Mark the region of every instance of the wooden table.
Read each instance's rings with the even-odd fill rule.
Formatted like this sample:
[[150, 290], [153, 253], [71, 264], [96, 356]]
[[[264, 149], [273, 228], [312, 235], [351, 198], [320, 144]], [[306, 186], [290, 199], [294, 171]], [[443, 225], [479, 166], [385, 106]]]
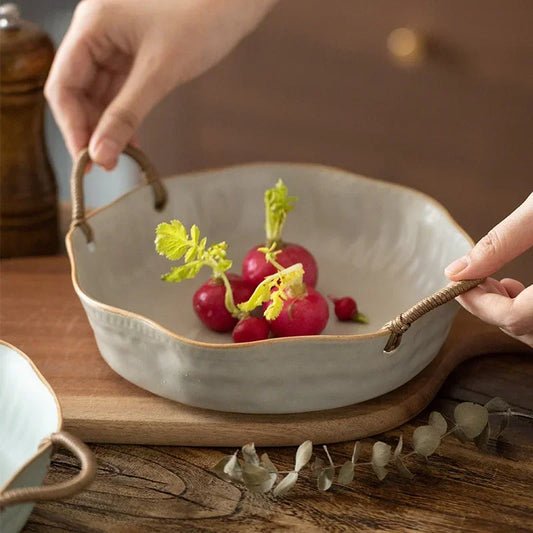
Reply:
[[[490, 441], [487, 452], [480, 452], [473, 446], [448, 437], [427, 464], [416, 459], [408, 464], [417, 477], [410, 482], [391, 472], [384, 482], [379, 482], [368, 467], [361, 467], [350, 487], [335, 486], [327, 493], [319, 493], [309, 471], [305, 471], [292, 495], [282, 500], [249, 493], [216, 477], [210, 470], [230, 450], [224, 449], [96, 444], [91, 446], [99, 463], [97, 478], [89, 490], [67, 501], [37, 504], [24, 531], [122, 532], [169, 531], [391, 531], [533, 531], [533, 427], [531, 420], [514, 418], [503, 438]], [[450, 416], [457, 402], [468, 400], [482, 403], [495, 396], [502, 396], [518, 411], [533, 415], [533, 361], [530, 354], [508, 353], [477, 358], [464, 363], [450, 377], [430, 407], [412, 422], [378, 438], [394, 445], [401, 433], [408, 448], [414, 428], [424, 423], [430, 410], [437, 409]], [[60, 453], [54, 459], [46, 483], [64, 480], [75, 474], [79, 467], [71, 455]], [[293, 467], [295, 448], [272, 448], [267, 451], [274, 463], [283, 471]], [[341, 464], [351, 455], [352, 443], [330, 446], [336, 464]], [[365, 439], [361, 456], [366, 460], [376, 439]]]

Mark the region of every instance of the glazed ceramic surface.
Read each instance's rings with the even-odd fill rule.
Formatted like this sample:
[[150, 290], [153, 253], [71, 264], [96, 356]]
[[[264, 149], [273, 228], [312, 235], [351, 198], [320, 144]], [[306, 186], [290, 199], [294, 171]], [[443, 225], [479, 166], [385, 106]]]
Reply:
[[[60, 430], [62, 422], [61, 413], [56, 397], [44, 379], [28, 358], [14, 347], [0, 341], [0, 493], [15, 488], [41, 486], [49, 466], [51, 457], [51, 445], [40, 446], [42, 440]], [[9, 533], [20, 531], [34, 507], [33, 503], [7, 506], [0, 514], [0, 532]]]
[[[384, 323], [448, 283], [442, 271], [449, 262], [467, 252], [473, 244], [442, 207], [431, 198], [413, 190], [322, 166], [291, 164], [252, 164], [163, 179], [169, 198], [163, 212], [154, 210], [151, 188], [143, 186], [128, 193], [109, 206], [87, 218], [94, 232], [94, 242], [89, 244], [79, 228], [73, 229], [66, 238], [73, 270], [73, 282], [91, 323], [102, 357], [124, 378], [154, 393], [187, 404], [217, 410], [252, 413], [294, 413], [340, 407], [382, 395], [410, 380], [434, 358], [446, 337], [457, 308], [455, 302], [444, 305], [415, 322], [393, 354], [382, 353], [389, 333], [380, 329]], [[272, 339], [252, 343], [232, 344], [231, 336], [211, 332], [202, 325], [192, 311], [191, 301], [194, 291], [209, 276], [206, 271], [200, 279], [170, 285], [159, 279], [173, 264], [153, 251], [156, 224], [178, 218], [187, 226], [197, 224], [210, 243], [226, 240], [236, 273], [247, 250], [263, 241], [264, 208], [262, 194], [280, 178], [287, 184], [290, 193], [298, 196], [298, 204], [288, 217], [283, 240], [304, 245], [315, 255], [319, 266], [318, 290], [325, 294], [354, 297], [371, 322], [367, 325], [338, 322], [330, 308], [330, 322], [321, 336]]]

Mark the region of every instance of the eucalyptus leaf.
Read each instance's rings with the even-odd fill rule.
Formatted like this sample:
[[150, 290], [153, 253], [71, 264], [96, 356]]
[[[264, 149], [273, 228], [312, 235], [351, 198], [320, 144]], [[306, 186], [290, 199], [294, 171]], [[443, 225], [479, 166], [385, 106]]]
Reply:
[[272, 463], [267, 453], [263, 453], [261, 456], [261, 465], [266, 468], [269, 472], [277, 474], [278, 470], [276, 466]]
[[391, 457], [391, 446], [383, 442], [379, 441], [374, 444], [372, 451], [372, 455], [371, 462], [373, 466], [381, 467], [385, 467], [390, 461]]
[[248, 443], [242, 447], [242, 452], [245, 463], [249, 463], [255, 466], [259, 466], [260, 462], [259, 458], [256, 452], [254, 443]]
[[507, 428], [509, 425], [511, 418], [511, 414], [510, 412], [506, 412], [503, 416], [500, 417], [500, 421], [498, 431], [495, 438], [499, 438]]
[[485, 427], [481, 433], [476, 437], [474, 438], [474, 442], [476, 446], [480, 449], [486, 449], [490, 436], [490, 425], [488, 422]]
[[219, 478], [229, 482], [233, 480], [232, 479], [224, 470], [229, 461], [233, 458], [233, 455], [229, 455], [227, 456], [226, 456], [217, 463], [213, 468], [213, 470]]
[[276, 474], [270, 473], [267, 469], [245, 461], [242, 468], [242, 478], [245, 485], [251, 492], [265, 493], [269, 491], [274, 484], [277, 477]]
[[383, 466], [382, 466], [372, 463], [371, 465], [374, 472], [380, 481], [382, 481], [387, 476], [388, 470]]
[[469, 439], [473, 439], [479, 435], [484, 429], [488, 421], [488, 411], [486, 407], [470, 402], [464, 402], [457, 405], [454, 411], [454, 418], [456, 423], [462, 430]]
[[296, 453], [295, 471], [298, 472], [308, 463], [312, 455], [313, 451], [312, 441], [308, 440], [300, 445]]
[[335, 472], [335, 468], [333, 466], [329, 466], [322, 469], [319, 474], [317, 481], [317, 486], [320, 491], [326, 491], [330, 489], [332, 485]]
[[360, 441], [356, 441], [354, 445], [354, 449], [352, 455], [351, 461], [355, 464], [359, 458], [361, 448], [361, 444]]
[[351, 461], [346, 461], [341, 468], [338, 475], [338, 483], [342, 485], [347, 485], [353, 481], [354, 477], [354, 463]]
[[506, 411], [512, 407], [500, 397], [495, 397], [488, 401], [484, 406], [488, 411], [490, 413], [498, 412], [502, 412]]
[[436, 411], [432, 411], [429, 416], [428, 424], [436, 429], [439, 433], [441, 437], [447, 432], [448, 426], [446, 421], [442, 414]]
[[456, 426], [453, 433], [456, 438], [462, 443], [464, 444], [469, 442], [473, 439], [469, 439], [461, 428], [457, 427]]
[[416, 453], [425, 457], [427, 457], [434, 453], [440, 444], [441, 438], [440, 432], [434, 426], [426, 425], [416, 428], [413, 434], [413, 447]]
[[401, 476], [405, 478], [412, 479], [415, 477], [413, 473], [406, 467], [403, 461], [400, 456], [395, 456], [394, 461], [394, 463], [400, 475]]
[[404, 436], [400, 435], [399, 440], [393, 454], [394, 459], [396, 460], [400, 455], [402, 451], [403, 447], [403, 437]]
[[298, 472], [291, 472], [284, 478], [280, 482], [273, 490], [273, 495], [277, 497], [282, 497], [286, 495], [295, 485], [298, 479]]
[[319, 457], [315, 457], [315, 459], [314, 463], [312, 467], [312, 472], [314, 476], [318, 477], [318, 476], [325, 465], [325, 461], [321, 458]]
[[226, 464], [223, 469], [224, 473], [229, 476], [230, 479], [234, 481], [242, 481], [242, 469], [238, 460], [237, 452], [232, 455], [228, 462]]

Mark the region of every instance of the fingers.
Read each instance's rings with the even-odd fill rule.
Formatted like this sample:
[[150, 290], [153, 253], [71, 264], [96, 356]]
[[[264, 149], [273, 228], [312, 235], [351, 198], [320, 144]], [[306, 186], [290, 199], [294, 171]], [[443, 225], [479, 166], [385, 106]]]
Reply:
[[90, 140], [89, 151], [92, 160], [107, 169], [112, 169], [117, 163], [118, 157], [129, 141], [133, 138], [136, 131], [142, 121], [148, 113], [161, 99], [168, 92], [165, 77], [155, 62], [150, 60], [150, 53], [140, 53], [137, 57], [130, 72], [118, 93], [103, 113]]
[[[509, 278], [505, 278], [500, 281], [501, 285], [505, 288], [510, 298], [516, 298], [526, 287], [519, 281]], [[533, 314], [533, 309], [532, 312]]]
[[74, 158], [78, 152], [88, 144], [94, 121], [93, 111], [88, 103], [85, 89], [90, 86], [96, 74], [96, 68], [91, 57], [85, 36], [85, 31], [79, 17], [75, 18], [57, 52], [44, 89], [45, 95], [48, 101], [55, 119], [61, 131], [70, 154]]
[[[506, 279], [500, 283], [489, 277], [486, 282], [458, 297], [457, 300], [464, 308], [484, 321], [497, 326], [510, 335], [533, 347], [533, 285], [525, 289], [519, 281]], [[503, 295], [502, 290], [505, 285], [510, 296]], [[513, 292], [521, 288], [516, 296], [512, 296]]]
[[449, 279], [456, 281], [464, 279], [472, 279], [485, 277], [495, 272], [504, 265], [533, 246], [533, 194], [530, 194], [526, 201], [478, 242], [469, 254], [455, 261], [446, 267], [445, 272]]

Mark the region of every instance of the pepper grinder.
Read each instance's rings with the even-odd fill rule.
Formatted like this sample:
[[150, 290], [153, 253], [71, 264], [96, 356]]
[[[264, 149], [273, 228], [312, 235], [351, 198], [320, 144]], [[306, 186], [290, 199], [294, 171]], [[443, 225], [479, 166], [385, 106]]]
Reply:
[[49, 37], [37, 25], [21, 19], [16, 4], [5, 4], [0, 7], [0, 257], [55, 254], [59, 243], [58, 226], [57, 185], [45, 145], [44, 132], [44, 98], [43, 89], [54, 55], [54, 47]]

